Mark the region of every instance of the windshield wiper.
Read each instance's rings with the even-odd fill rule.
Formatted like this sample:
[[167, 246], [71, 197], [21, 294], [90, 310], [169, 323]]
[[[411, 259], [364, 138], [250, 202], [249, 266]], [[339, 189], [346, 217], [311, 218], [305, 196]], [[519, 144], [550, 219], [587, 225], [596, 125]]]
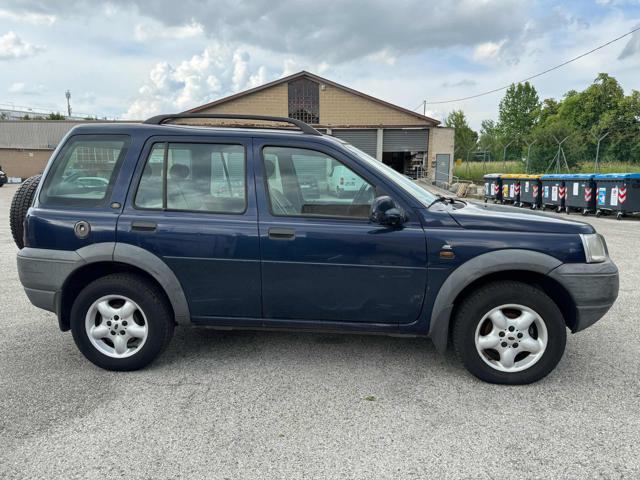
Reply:
[[432, 206], [437, 203], [452, 204], [458, 202], [462, 203], [466, 205], [466, 202], [457, 198], [451, 197], [447, 197], [440, 195], [439, 195], [427, 206], [427, 210], [428, 209]]

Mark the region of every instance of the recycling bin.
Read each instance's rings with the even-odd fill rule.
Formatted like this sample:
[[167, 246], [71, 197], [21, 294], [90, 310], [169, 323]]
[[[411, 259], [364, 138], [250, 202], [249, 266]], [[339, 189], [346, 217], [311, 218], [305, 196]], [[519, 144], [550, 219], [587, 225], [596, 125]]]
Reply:
[[572, 210], [581, 211], [583, 215], [596, 211], [596, 201], [595, 182], [594, 180], [595, 174], [572, 174], [566, 176], [565, 181], [566, 194], [565, 199], [565, 205], [566, 213], [569, 214]]
[[596, 175], [595, 178], [597, 193], [596, 200], [596, 215], [599, 216], [603, 213], [615, 213], [618, 220], [622, 219], [625, 215], [640, 212], [640, 173], [628, 173], [626, 174], [606, 174]]
[[502, 203], [509, 203], [518, 204], [520, 201], [520, 175], [512, 174], [501, 175], [502, 187]]
[[537, 209], [541, 203], [541, 198], [540, 175], [521, 174], [519, 177], [520, 183], [520, 192], [519, 206], [528, 206], [533, 209]]
[[566, 175], [560, 174], [541, 175], [541, 184], [542, 192], [541, 205], [543, 210], [550, 207], [555, 209], [559, 212], [565, 208], [565, 198], [566, 194], [565, 179]]
[[492, 200], [495, 202], [502, 201], [502, 193], [501, 174], [488, 174], [484, 176], [484, 201]]

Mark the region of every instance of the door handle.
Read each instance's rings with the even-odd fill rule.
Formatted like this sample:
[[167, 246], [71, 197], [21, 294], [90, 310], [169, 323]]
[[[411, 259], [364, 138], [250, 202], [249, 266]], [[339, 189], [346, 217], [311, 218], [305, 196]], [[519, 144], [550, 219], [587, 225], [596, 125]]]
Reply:
[[268, 237], [273, 240], [291, 240], [295, 239], [295, 232], [293, 229], [281, 228], [268, 228]]
[[153, 222], [148, 222], [139, 221], [135, 222], [131, 222], [131, 230], [134, 231], [139, 231], [152, 232], [156, 230], [157, 226], [157, 224]]

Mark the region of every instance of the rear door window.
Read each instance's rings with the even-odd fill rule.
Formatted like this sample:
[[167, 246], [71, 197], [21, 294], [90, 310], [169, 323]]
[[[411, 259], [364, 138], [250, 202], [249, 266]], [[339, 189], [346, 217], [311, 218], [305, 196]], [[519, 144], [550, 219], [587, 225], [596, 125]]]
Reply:
[[44, 205], [60, 205], [93, 207], [104, 206], [108, 201], [119, 169], [129, 147], [130, 139], [127, 135], [78, 135], [70, 138], [54, 162], [44, 181], [40, 196], [40, 202]]
[[236, 214], [244, 213], [246, 206], [246, 179], [245, 150], [242, 145], [193, 143], [155, 143], [144, 168], [134, 202], [135, 207], [143, 209], [158, 209], [180, 211], [200, 211], [213, 213]]

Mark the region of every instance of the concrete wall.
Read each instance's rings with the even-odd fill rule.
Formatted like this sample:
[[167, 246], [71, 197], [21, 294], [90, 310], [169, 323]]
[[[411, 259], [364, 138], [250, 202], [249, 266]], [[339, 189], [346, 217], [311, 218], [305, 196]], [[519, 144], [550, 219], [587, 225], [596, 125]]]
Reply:
[[450, 154], [450, 177], [452, 174], [453, 166], [455, 161], [454, 156], [455, 143], [454, 139], [455, 135], [455, 129], [447, 127], [434, 127], [430, 129], [428, 155], [428, 177], [433, 178], [435, 174], [435, 168], [436, 154]]
[[8, 149], [0, 149], [0, 164], [4, 172], [11, 177], [19, 177], [26, 178], [41, 173], [44, 169], [53, 151], [54, 150], [30, 150]]

